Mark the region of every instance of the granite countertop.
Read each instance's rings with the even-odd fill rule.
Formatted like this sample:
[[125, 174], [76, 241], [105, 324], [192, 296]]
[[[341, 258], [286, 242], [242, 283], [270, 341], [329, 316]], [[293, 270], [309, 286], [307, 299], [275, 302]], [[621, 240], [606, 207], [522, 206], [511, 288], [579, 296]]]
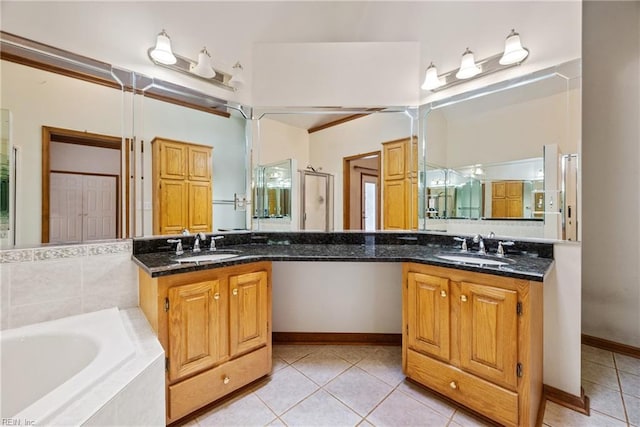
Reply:
[[[314, 244], [306, 243], [302, 244], [294, 243], [285, 244], [273, 243], [245, 243], [225, 246], [214, 252], [206, 250], [195, 254], [188, 250], [181, 256], [176, 256], [174, 251], [165, 251], [141, 253], [134, 253], [133, 260], [152, 277], [156, 277], [261, 261], [366, 262], [413, 262], [541, 282], [553, 263], [553, 257], [541, 257], [536, 253], [528, 253], [508, 254], [504, 259], [489, 255], [483, 258], [509, 262], [509, 264], [500, 266], [467, 264], [438, 258], [436, 255], [446, 254], [451, 255], [478, 256], [474, 250], [464, 253], [452, 247], [444, 247], [436, 245], [406, 244], [342, 244], [324, 243]], [[239, 256], [218, 261], [209, 261], [198, 264], [192, 263], [179, 264], [178, 259], [192, 256], [213, 254], [216, 253], [235, 253]]]

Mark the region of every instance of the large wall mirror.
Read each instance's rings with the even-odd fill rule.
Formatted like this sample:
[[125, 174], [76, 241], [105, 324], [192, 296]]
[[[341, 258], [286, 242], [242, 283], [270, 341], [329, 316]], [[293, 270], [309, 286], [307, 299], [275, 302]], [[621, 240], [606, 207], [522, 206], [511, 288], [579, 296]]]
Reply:
[[292, 207], [290, 216], [280, 218], [253, 211], [253, 228], [261, 230], [307, 230], [322, 231], [398, 229], [417, 229], [417, 140], [416, 109], [399, 107], [368, 109], [329, 109], [311, 108], [254, 110], [255, 119], [252, 132], [254, 140], [254, 167], [276, 164], [292, 159], [291, 187]]
[[422, 163], [420, 212], [421, 229], [455, 234], [494, 233], [503, 236], [578, 240], [578, 154], [580, 150], [580, 89], [579, 62], [572, 62], [511, 81], [421, 106], [421, 154]]

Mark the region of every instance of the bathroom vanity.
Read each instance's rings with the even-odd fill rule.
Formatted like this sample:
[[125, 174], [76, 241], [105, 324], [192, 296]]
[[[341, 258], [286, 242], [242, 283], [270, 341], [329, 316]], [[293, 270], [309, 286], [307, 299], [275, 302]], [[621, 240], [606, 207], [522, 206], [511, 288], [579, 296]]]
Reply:
[[[192, 252], [187, 249], [193, 236], [183, 236], [186, 253], [178, 255], [165, 239], [134, 239], [134, 260], [139, 266], [140, 305], [150, 322], [166, 352], [167, 422], [172, 422], [271, 372], [272, 296], [271, 261], [395, 262], [403, 265], [403, 274], [396, 280], [402, 284], [402, 338], [403, 370], [407, 377], [501, 424], [527, 426], [534, 425], [542, 395], [542, 287], [545, 276], [553, 264], [553, 245], [541, 243], [517, 242], [504, 257], [465, 252], [453, 246], [451, 236], [423, 233], [228, 233], [215, 251]], [[494, 253], [499, 241], [485, 240], [488, 253]]]

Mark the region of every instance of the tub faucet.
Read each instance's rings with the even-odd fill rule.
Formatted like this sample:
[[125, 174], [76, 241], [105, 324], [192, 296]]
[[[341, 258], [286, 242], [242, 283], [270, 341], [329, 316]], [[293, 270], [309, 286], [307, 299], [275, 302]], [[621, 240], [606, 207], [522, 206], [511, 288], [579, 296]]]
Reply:
[[473, 242], [479, 244], [479, 248], [478, 253], [481, 255], [486, 255], [486, 251], [484, 241], [481, 235], [480, 234], [476, 234], [473, 238]]
[[212, 236], [211, 239], [209, 251], [214, 251], [217, 249], [215, 241], [224, 238], [224, 236]]
[[195, 237], [193, 249], [192, 251], [196, 253], [201, 251], [200, 244], [201, 239], [204, 242], [206, 240], [206, 236], [204, 233], [200, 232], [201, 233], [197, 233]]
[[167, 242], [170, 243], [177, 243], [175, 254], [177, 255], [181, 255], [184, 253], [181, 239], [168, 239]]

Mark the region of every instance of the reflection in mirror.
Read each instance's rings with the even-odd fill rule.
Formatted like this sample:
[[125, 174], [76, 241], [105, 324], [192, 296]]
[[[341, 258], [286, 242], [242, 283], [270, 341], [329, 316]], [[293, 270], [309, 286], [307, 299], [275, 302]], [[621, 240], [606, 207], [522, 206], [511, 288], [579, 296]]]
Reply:
[[[580, 105], [580, 77], [568, 78], [566, 72], [559, 72], [559, 68], [573, 69], [576, 65], [570, 63], [512, 81], [421, 106], [421, 142], [419, 158], [426, 161], [421, 163], [419, 213], [422, 229], [460, 234], [495, 233], [501, 236], [528, 237], [557, 239], [568, 238], [565, 227], [570, 210], [574, 227], [577, 222], [577, 177], [567, 186], [567, 175], [561, 166], [564, 155], [576, 160], [579, 151]], [[566, 199], [573, 199], [574, 208], [569, 210]]]
[[10, 208], [15, 205], [11, 201], [14, 194], [12, 186], [16, 181], [11, 179], [13, 162], [11, 160], [13, 150], [11, 146], [10, 136], [10, 112], [6, 109], [0, 109], [0, 248], [9, 247], [13, 242], [13, 215]]
[[[108, 227], [113, 233], [112, 237], [125, 237], [127, 232], [127, 183], [124, 160], [123, 107], [125, 98], [132, 95], [124, 93], [117, 77], [111, 74], [109, 85], [97, 84], [8, 61], [2, 59], [2, 81], [1, 108], [11, 113], [11, 151], [15, 157], [13, 164], [15, 180], [9, 184], [15, 191], [12, 201], [15, 213], [8, 239], [1, 239], [4, 247], [27, 247], [54, 241], [75, 242], [105, 238], [101, 235], [103, 211], [107, 211], [111, 222]], [[83, 139], [90, 134], [106, 136], [113, 144], [112, 150], [115, 154], [115, 167], [107, 172], [101, 169], [102, 154], [87, 153], [102, 146]], [[93, 178], [100, 179], [109, 176], [109, 197], [100, 207], [97, 203], [101, 188], [86, 181]], [[71, 131], [76, 137], [60, 135], [63, 139], [46, 141], [46, 128]], [[61, 187], [49, 188], [52, 174], [65, 175]], [[50, 202], [51, 191], [64, 195], [74, 203], [57, 203], [55, 198]], [[59, 238], [50, 239], [53, 231]]]
[[[411, 149], [411, 136], [416, 134], [413, 109], [401, 107], [380, 109], [324, 109], [316, 108], [255, 111], [256, 120], [253, 127], [254, 147], [254, 166], [276, 162], [285, 157], [292, 158], [298, 166], [298, 173], [293, 172], [292, 197], [292, 220], [279, 223], [254, 221], [253, 228], [258, 229], [296, 230], [309, 229], [330, 230], [417, 229], [417, 222], [415, 218], [417, 196], [415, 150]], [[396, 169], [395, 175], [385, 176], [384, 170]], [[303, 177], [305, 184], [304, 200], [301, 186]], [[398, 213], [395, 220], [387, 212]]]
[[288, 159], [283, 161], [260, 166], [254, 168], [254, 175], [255, 185], [253, 193], [253, 215], [254, 219], [276, 219], [291, 220], [291, 203], [293, 159]]
[[[247, 156], [246, 120], [242, 113], [236, 110], [221, 113], [215, 104], [209, 112], [165, 102], [146, 95], [146, 91], [153, 90], [158, 85], [149, 78], [149, 83], [142, 89], [143, 95], [135, 95], [135, 134], [145, 149], [136, 166], [138, 179], [136, 183], [136, 235], [177, 234], [186, 229], [190, 232], [212, 232], [245, 229], [247, 225], [245, 208], [241, 202], [247, 193]], [[167, 166], [177, 167], [177, 171], [167, 173]]]

